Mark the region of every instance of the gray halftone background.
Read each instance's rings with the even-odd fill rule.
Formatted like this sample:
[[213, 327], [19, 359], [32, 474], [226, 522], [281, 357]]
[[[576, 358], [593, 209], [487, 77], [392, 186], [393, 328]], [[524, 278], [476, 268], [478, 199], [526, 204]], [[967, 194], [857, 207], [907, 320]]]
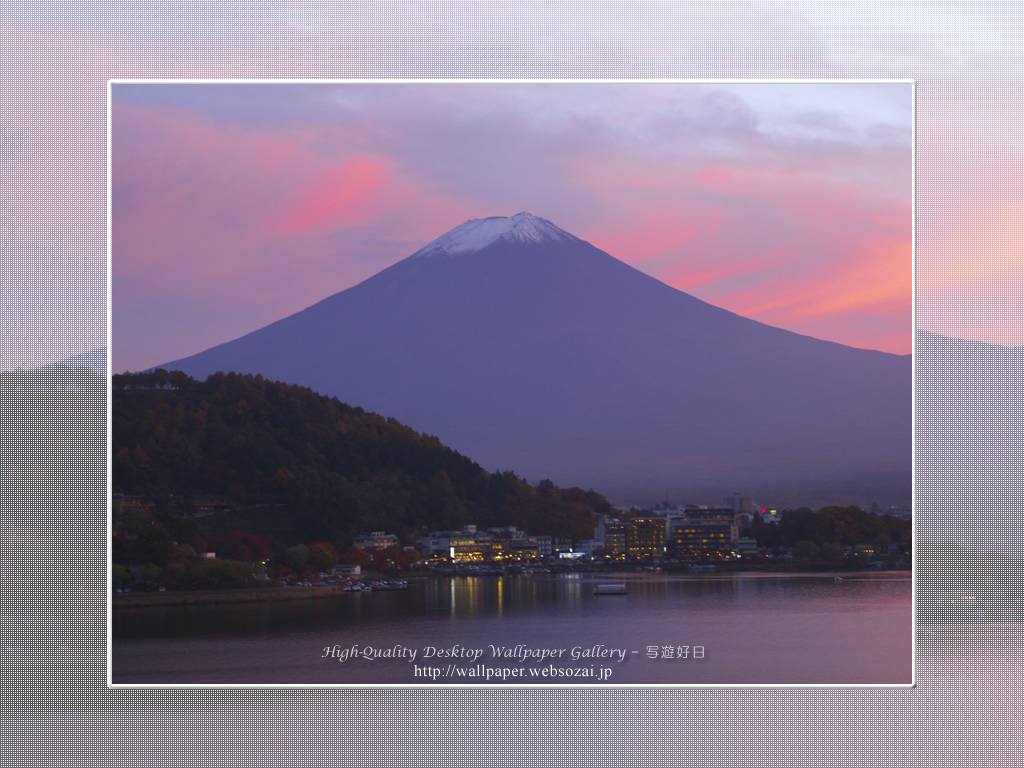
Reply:
[[[9, 765], [402, 765], [999, 766], [1018, 760], [1020, 695], [1019, 542], [1020, 370], [1016, 351], [922, 336], [917, 351], [920, 630], [917, 689], [471, 690], [106, 690], [106, 397], [101, 387], [58, 370], [44, 388], [5, 384], [2, 462], [4, 760]], [[103, 341], [106, 318], [106, 81], [132, 77], [320, 77], [915, 78], [918, 82], [918, 325], [953, 336], [989, 338], [1013, 325], [1018, 309], [1020, 166], [1020, 12], [1016, 4], [889, 3], [825, 4], [603, 3], [585, 13], [574, 3], [522, 4], [499, 11], [484, 3], [347, 3], [343, 5], [290, 3], [155, 5], [134, 13], [122, 4], [39, 5], [3, 11], [4, 126], [2, 231], [4, 355], [17, 348], [40, 364], [73, 356], [72, 331]]]

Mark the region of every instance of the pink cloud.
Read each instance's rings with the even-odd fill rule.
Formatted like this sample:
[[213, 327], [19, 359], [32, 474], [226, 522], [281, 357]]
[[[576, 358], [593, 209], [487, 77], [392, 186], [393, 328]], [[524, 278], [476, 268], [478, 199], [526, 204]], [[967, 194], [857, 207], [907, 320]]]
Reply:
[[683, 220], [669, 212], [649, 209], [635, 212], [627, 219], [607, 224], [589, 238], [594, 245], [609, 253], [626, 259], [635, 265], [658, 255], [677, 250], [706, 230], [715, 227], [717, 221]]
[[[762, 253], [774, 246], [786, 252], [786, 258], [769, 259], [771, 268], [757, 284], [746, 288], [726, 279], [713, 290], [712, 301], [740, 313], [771, 324], [822, 337], [904, 353], [911, 349], [910, 318], [912, 287], [911, 223], [908, 187], [900, 187], [898, 175], [883, 167], [875, 167], [880, 184], [851, 184], [843, 170], [851, 159], [840, 156], [832, 159], [833, 171], [821, 156], [797, 170], [792, 167], [703, 168], [692, 176], [696, 182], [732, 200], [741, 201], [744, 209], [761, 208], [760, 220], [733, 219], [726, 226], [747, 229], [748, 254]], [[868, 330], [852, 318], [882, 316], [892, 319], [890, 327], [883, 331]], [[738, 274], [729, 269], [705, 270], [718, 281]], [[746, 263], [753, 270], [766, 265], [755, 257]], [[772, 233], [772, 219], [788, 224]], [[886, 178], [894, 181], [886, 188]]]
[[[113, 175], [114, 211], [113, 251], [117, 275], [145, 277], [165, 290], [173, 288], [195, 292], [218, 291], [227, 279], [246, 289], [231, 293], [233, 301], [257, 303], [283, 288], [280, 281], [296, 270], [282, 268], [282, 261], [302, 262], [314, 270], [328, 259], [329, 239], [401, 203], [409, 190], [397, 182], [392, 196], [377, 194], [392, 182], [381, 161], [368, 155], [324, 152], [323, 146], [332, 144], [317, 133], [302, 131], [262, 131], [221, 122], [180, 109], [139, 107], [115, 102]], [[323, 279], [300, 288], [300, 302], [322, 297]], [[277, 275], [271, 282], [263, 280], [268, 271]], [[344, 267], [335, 258], [332, 268]]]
[[296, 171], [303, 159], [287, 140], [220, 125], [209, 120], [175, 110], [145, 108], [115, 103], [112, 175], [114, 202], [114, 242], [119, 271], [148, 269], [172, 257], [176, 261], [185, 260], [210, 268], [201, 253], [212, 245], [253, 243], [261, 234], [267, 217], [281, 205], [280, 198], [296, 185]]
[[[901, 353], [910, 352], [911, 271], [909, 157], [856, 157], [853, 152], [818, 149], [804, 157], [797, 148], [776, 147], [772, 153], [763, 148], [728, 162], [715, 157], [667, 155], [661, 159], [627, 151], [601, 155], [600, 163], [583, 156], [564, 160], [567, 168], [577, 171], [581, 189], [596, 198], [598, 208], [608, 211], [591, 242], [673, 286], [743, 315], [819, 337]], [[876, 328], [872, 315], [887, 319]]]
[[703, 288], [714, 290], [722, 284], [729, 285], [739, 278], [771, 269], [783, 261], [790, 249], [779, 249], [759, 257], [741, 260], [716, 260], [713, 254], [684, 261], [677, 272], [663, 275], [663, 280], [678, 289], [690, 292]]
[[289, 232], [327, 226], [341, 226], [365, 220], [374, 212], [373, 197], [381, 193], [382, 189], [392, 182], [380, 160], [372, 157], [355, 155], [314, 181], [298, 203], [284, 211], [272, 228]]
[[911, 331], [912, 253], [910, 240], [865, 235], [847, 241], [814, 269], [777, 277], [766, 284], [732, 293], [716, 302], [725, 308], [766, 323], [842, 343], [906, 354], [911, 350]]

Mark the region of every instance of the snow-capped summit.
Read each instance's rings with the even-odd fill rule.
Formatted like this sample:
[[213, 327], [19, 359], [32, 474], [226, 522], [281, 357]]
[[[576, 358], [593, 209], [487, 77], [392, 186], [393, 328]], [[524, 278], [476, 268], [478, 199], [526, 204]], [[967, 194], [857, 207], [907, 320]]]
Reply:
[[490, 217], [482, 219], [471, 219], [451, 230], [422, 248], [408, 258], [418, 258], [426, 256], [451, 255], [477, 252], [500, 240], [526, 244], [538, 244], [549, 241], [570, 241], [579, 239], [553, 224], [549, 221], [526, 212], [522, 212], [510, 217]]

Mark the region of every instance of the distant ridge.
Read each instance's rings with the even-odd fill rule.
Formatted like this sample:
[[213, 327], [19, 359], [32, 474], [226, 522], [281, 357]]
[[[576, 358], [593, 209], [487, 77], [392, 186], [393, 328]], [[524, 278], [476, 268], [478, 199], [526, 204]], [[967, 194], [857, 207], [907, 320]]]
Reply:
[[56, 367], [60, 365], [64, 365], [70, 368], [85, 367], [90, 368], [103, 378], [107, 377], [107, 349], [105, 346], [96, 349], [80, 353], [56, 362], [40, 367], [41, 371]]
[[[1021, 477], [1019, 467], [1024, 450], [1024, 376], [1024, 347], [953, 338], [919, 329], [916, 334], [917, 372], [917, 446], [918, 486], [917, 505], [928, 513], [919, 515], [921, 539], [967, 543], [984, 542], [992, 550], [1024, 554], [1024, 538], [1020, 524]], [[960, 515], [945, 514], [949, 509], [964, 509], [970, 512]]]
[[364, 282], [246, 336], [163, 366], [200, 378], [217, 371], [253, 373], [298, 384], [397, 419], [450, 445], [490, 469], [512, 467], [534, 480], [549, 477], [558, 484], [600, 488], [615, 501], [664, 500], [666, 493], [680, 501], [717, 500], [736, 491], [799, 503], [908, 503], [911, 496], [911, 357], [853, 348], [774, 328], [711, 305], [656, 280], [539, 217], [522, 212], [516, 216], [469, 220]]

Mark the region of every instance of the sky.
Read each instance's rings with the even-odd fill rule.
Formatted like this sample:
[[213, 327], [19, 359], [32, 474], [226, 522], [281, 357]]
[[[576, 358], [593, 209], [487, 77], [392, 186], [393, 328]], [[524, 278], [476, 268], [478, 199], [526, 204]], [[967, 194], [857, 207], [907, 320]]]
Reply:
[[468, 219], [530, 211], [660, 280], [713, 304], [766, 323], [849, 345], [903, 354], [911, 352], [913, 90], [908, 82], [694, 83], [154, 83], [124, 82], [111, 85], [111, 183], [112, 371], [135, 370], [177, 359], [243, 335], [363, 281]]

